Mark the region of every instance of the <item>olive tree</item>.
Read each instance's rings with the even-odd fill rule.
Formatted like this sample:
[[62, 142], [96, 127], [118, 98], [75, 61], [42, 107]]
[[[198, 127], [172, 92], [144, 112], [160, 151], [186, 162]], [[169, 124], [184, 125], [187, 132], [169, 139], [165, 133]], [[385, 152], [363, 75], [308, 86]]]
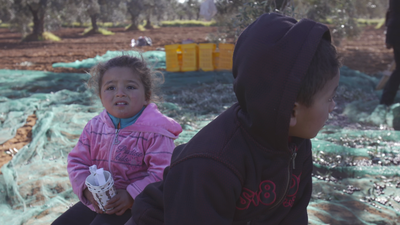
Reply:
[[[24, 41], [35, 41], [44, 39], [43, 35], [45, 31], [57, 29], [64, 23], [77, 21], [84, 22], [90, 21], [92, 25], [92, 29], [89, 33], [96, 33], [98, 29], [97, 21], [110, 22], [125, 21], [126, 9], [123, 4], [123, 0], [115, 0], [111, 1], [105, 0], [0, 0], [0, 12], [4, 11], [8, 13], [8, 21], [11, 25], [13, 27], [28, 35], [24, 37]], [[32, 23], [33, 27], [28, 26]], [[6, 14], [3, 18], [7, 18]]]
[[175, 3], [173, 9], [172, 7], [168, 14], [169, 19], [173, 20], [177, 19], [182, 20], [185, 18], [186, 13], [186, 9], [185, 4], [177, 2]]
[[[8, 6], [7, 11], [9, 15], [9, 23], [14, 27], [18, 29], [24, 33], [29, 33], [24, 39], [25, 41], [38, 40], [44, 40], [43, 34], [46, 28], [45, 24], [53, 25], [55, 23], [49, 21], [59, 21], [60, 18], [55, 15], [55, 17], [50, 17], [49, 11], [61, 11], [65, 5], [65, 1], [61, 0], [0, 0], [0, 7]], [[32, 30], [28, 25], [31, 21], [33, 24]]]
[[275, 12], [294, 17], [297, 19], [306, 18], [312, 19], [316, 21], [331, 24], [334, 40], [338, 43], [342, 37], [351, 37], [355, 36], [359, 33], [358, 18], [368, 18], [383, 17], [387, 6], [388, 1], [376, 0], [368, 0], [368, 3], [363, 0], [235, 0], [229, 1], [221, 0], [217, 0], [217, 5], [218, 13], [220, 14], [218, 18], [225, 14], [230, 14], [232, 19], [225, 23], [229, 27], [236, 28], [236, 35], [240, 33], [242, 29], [252, 22], [262, 14], [268, 12]]
[[196, 0], [186, 0], [188, 1], [184, 3], [185, 7], [185, 9], [187, 16], [189, 20], [194, 20], [192, 19], [198, 20], [200, 16], [200, 2]]
[[7, 22], [9, 22], [11, 20], [12, 16], [10, 9], [10, 8], [12, 4], [12, 0], [0, 0], [0, 23]]
[[131, 23], [127, 30], [138, 30], [138, 25], [140, 24], [141, 20], [142, 19], [140, 19], [144, 9], [144, 0], [126, 0], [126, 7], [127, 11], [130, 16], [130, 21]]
[[75, 15], [80, 16], [81, 20], [85, 21], [89, 18], [91, 25], [91, 30], [86, 34], [98, 33], [99, 31], [98, 21], [100, 20], [104, 22], [121, 22], [125, 20], [126, 8], [125, 1], [119, 0], [108, 1], [106, 0], [66, 0], [70, 2], [69, 7], [70, 7], [69, 11], [73, 10], [75, 11]]
[[165, 11], [164, 10], [167, 6], [168, 8], [168, 3], [171, 1], [165, 0], [147, 0], [145, 1], [144, 2], [144, 7], [143, 11], [145, 16], [146, 22], [145, 28], [148, 29], [152, 29], [153, 27], [152, 23], [151, 22], [151, 18], [155, 18], [158, 20], [162, 17]]

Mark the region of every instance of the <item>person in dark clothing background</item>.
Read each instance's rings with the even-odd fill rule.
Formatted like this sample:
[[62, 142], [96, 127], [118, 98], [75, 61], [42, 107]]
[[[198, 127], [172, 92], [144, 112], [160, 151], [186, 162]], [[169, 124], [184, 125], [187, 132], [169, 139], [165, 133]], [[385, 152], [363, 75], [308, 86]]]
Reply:
[[400, 0], [389, 0], [389, 7], [386, 15], [386, 19], [385, 24], [387, 28], [386, 31], [386, 47], [389, 49], [393, 48], [395, 62], [396, 66], [385, 86], [380, 100], [380, 104], [383, 104], [389, 106], [393, 103], [398, 89], [400, 84]]
[[245, 29], [238, 39], [234, 52], [233, 61], [234, 90], [238, 101], [195, 135], [188, 143], [175, 148], [170, 166], [164, 170], [164, 181], [150, 184], [136, 198], [132, 208], [132, 218], [125, 224], [150, 225], [178, 225], [213, 224], [217, 225], [296, 224], [308, 224], [307, 208], [312, 192], [312, 155], [310, 138], [315, 137], [328, 118], [329, 114], [335, 107], [334, 97], [339, 81], [339, 69], [340, 65], [335, 47], [331, 43], [330, 31], [325, 25], [306, 19], [300, 21], [275, 13], [263, 15]]

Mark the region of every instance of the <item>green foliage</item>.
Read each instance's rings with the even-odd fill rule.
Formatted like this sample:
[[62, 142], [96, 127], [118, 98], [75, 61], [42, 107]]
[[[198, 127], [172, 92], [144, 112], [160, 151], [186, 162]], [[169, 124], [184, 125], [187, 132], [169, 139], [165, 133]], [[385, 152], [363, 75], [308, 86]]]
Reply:
[[333, 9], [331, 9], [330, 14], [330, 18], [332, 18], [334, 27], [332, 30], [332, 33], [333, 37], [338, 38], [349, 37], [353, 37], [359, 34], [360, 30], [356, 21], [357, 15], [356, 15], [352, 1], [346, 0], [336, 0], [332, 2], [336, 2], [336, 9], [333, 4]]
[[[87, 27], [91, 26], [95, 28], [99, 27], [126, 27], [128, 23], [132, 24], [134, 29], [144, 30], [139, 27], [144, 21], [151, 21], [151, 23], [147, 23], [147, 28], [161, 26], [160, 21], [181, 19], [190, 20], [199, 20], [199, 14], [200, 2], [196, 0], [189, 0], [181, 3], [176, 0], [115, 0], [111, 1], [101, 0], [0, 0], [0, 21], [9, 23], [12, 28], [22, 32], [24, 36], [29, 33], [40, 33], [39, 36], [45, 31], [55, 30], [61, 27]], [[29, 23], [33, 23], [33, 11], [39, 19], [40, 17], [40, 22], [35, 22], [36, 26], [30, 26]], [[34, 31], [36, 27], [40, 27]], [[192, 24], [195, 26], [199, 24]]]
[[[381, 18], [385, 15], [388, 1], [374, 0], [364, 1], [366, 0], [246, 0], [226, 1], [220, 0], [216, 2], [219, 15], [217, 20], [220, 25], [225, 27], [230, 36], [237, 35], [246, 27], [262, 14], [268, 12], [276, 12], [299, 19], [308, 18], [319, 22], [331, 24], [331, 29], [334, 40], [337, 45], [343, 37], [353, 37], [359, 34], [359, 24], [364, 21], [371, 23], [372, 19], [379, 20], [378, 26], [382, 23]], [[227, 20], [225, 16], [229, 16], [232, 20]]]
[[244, 6], [239, 9], [239, 13], [233, 21], [234, 23], [234, 27], [237, 27], [241, 29], [245, 28], [248, 25], [254, 21], [261, 15], [265, 12], [265, 9], [267, 2], [265, 1], [262, 2], [248, 2], [243, 4], [243, 5]]
[[[337, 45], [343, 37], [353, 37], [358, 35], [360, 31], [359, 25], [371, 25], [375, 23], [373, 19], [376, 21], [377, 25], [382, 24], [382, 19], [385, 15], [388, 1], [370, 0], [366, 3], [365, 0], [302, 0], [303, 4], [307, 3], [312, 6], [308, 9], [306, 17], [321, 22], [329, 22], [332, 26], [332, 34]], [[382, 3], [386, 1], [386, 4]]]
[[[6, 22], [10, 23], [11, 27], [20, 31], [25, 35], [32, 32], [35, 33], [33, 36], [43, 36], [44, 29], [49, 30], [55, 27], [60, 20], [60, 15], [63, 13], [54, 13], [62, 11], [62, 7], [65, 1], [61, 0], [17, 0], [19, 1], [11, 0], [0, 0], [0, 13], [6, 10], [8, 17]], [[34, 21], [35, 25], [34, 27], [28, 25]]]
[[217, 25], [216, 21], [207, 21], [189, 20], [174, 20], [172, 21], [162, 21], [161, 24], [162, 27], [187, 27], [204, 26], [206, 27], [211, 26], [215, 26]]

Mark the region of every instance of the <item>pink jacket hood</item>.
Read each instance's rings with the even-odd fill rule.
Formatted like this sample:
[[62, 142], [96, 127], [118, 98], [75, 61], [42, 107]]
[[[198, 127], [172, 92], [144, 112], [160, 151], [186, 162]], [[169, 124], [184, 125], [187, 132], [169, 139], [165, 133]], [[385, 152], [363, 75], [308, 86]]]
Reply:
[[[174, 120], [162, 114], [158, 109], [157, 105], [151, 102], [144, 110], [140, 116], [134, 124], [122, 129], [126, 131], [136, 131], [157, 133], [165, 136], [171, 138], [176, 139], [182, 131], [181, 126]], [[103, 110], [99, 115], [101, 120], [110, 127], [114, 128], [114, 126], [111, 119], [108, 115], [106, 110]]]

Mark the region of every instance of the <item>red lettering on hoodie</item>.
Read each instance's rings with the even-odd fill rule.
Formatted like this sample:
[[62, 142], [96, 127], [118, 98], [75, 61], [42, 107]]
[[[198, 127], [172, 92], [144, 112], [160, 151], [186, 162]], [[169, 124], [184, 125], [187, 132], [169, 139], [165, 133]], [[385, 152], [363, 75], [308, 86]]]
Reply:
[[286, 207], [292, 207], [294, 203], [296, 196], [296, 195], [298, 191], [300, 180], [301, 174], [300, 172], [299, 176], [292, 174], [292, 177], [288, 192], [288, 193], [285, 200], [284, 199], [283, 206]]
[[252, 202], [254, 206], [258, 206], [260, 202], [264, 205], [270, 205], [274, 203], [276, 199], [276, 192], [275, 194], [276, 187], [275, 183], [269, 180], [265, 180], [260, 183], [258, 191], [253, 191], [249, 189], [245, 188], [244, 188], [237, 204], [236, 209], [240, 210], [244, 210], [249, 208], [249, 207]]
[[[237, 204], [236, 209], [241, 210], [247, 210], [252, 202], [254, 206], [258, 206], [260, 202], [265, 205], [270, 205], [274, 203], [276, 199], [276, 192], [275, 194], [276, 187], [275, 183], [269, 180], [265, 180], [260, 183], [258, 191], [253, 191], [247, 188], [243, 188], [241, 195]], [[296, 198], [296, 195], [298, 191], [300, 181], [301, 173], [297, 176], [293, 174], [290, 182], [289, 187], [286, 198], [282, 203], [284, 207], [292, 207]]]

